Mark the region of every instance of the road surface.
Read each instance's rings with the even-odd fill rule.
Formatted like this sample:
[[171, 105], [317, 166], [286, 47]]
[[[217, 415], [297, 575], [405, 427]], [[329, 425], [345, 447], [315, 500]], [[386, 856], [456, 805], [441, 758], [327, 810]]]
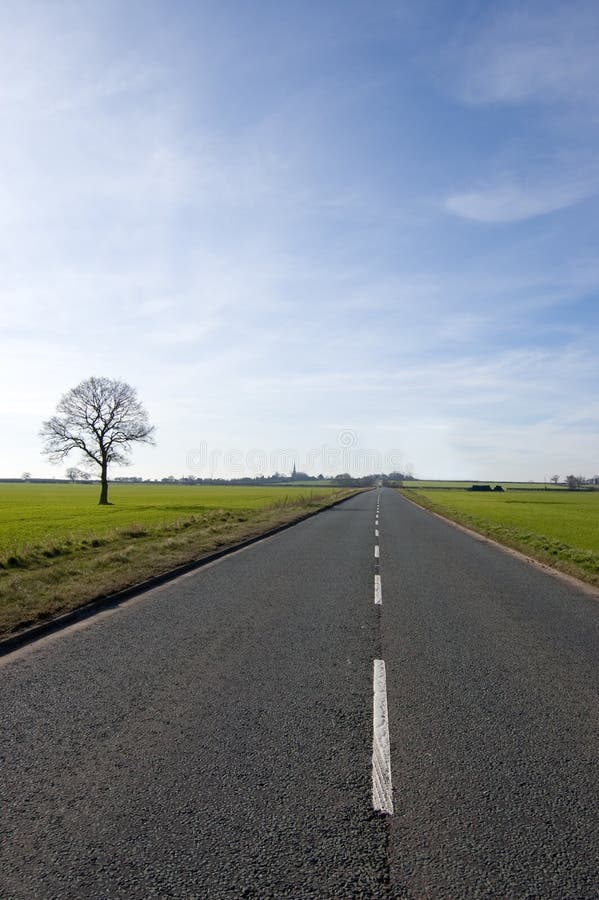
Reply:
[[599, 754], [599, 600], [447, 524], [386, 489], [364, 493], [293, 528], [4, 658], [0, 663], [1, 719], [0, 898], [24, 898], [395, 898], [595, 898], [599, 896], [598, 758]]

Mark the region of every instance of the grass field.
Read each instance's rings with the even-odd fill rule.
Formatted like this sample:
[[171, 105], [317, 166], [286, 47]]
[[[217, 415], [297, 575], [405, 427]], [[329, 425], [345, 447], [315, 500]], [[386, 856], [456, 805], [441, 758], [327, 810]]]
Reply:
[[510, 493], [478, 493], [450, 490], [412, 490], [404, 492], [407, 497], [430, 509], [434, 510], [502, 543], [594, 584], [599, 585], [599, 492], [537, 491]]
[[98, 485], [9, 483], [0, 485], [0, 635], [45, 617], [65, 611], [197, 558], [217, 548], [252, 537], [352, 493], [329, 487], [265, 487], [154, 485], [110, 485], [111, 506], [98, 507]]
[[533, 482], [485, 481], [471, 481], [473, 480], [459, 481], [425, 480], [404, 481], [404, 488], [425, 489], [429, 488], [440, 489], [448, 489], [455, 488], [464, 489], [469, 487], [474, 484], [489, 484], [493, 487], [498, 484], [502, 486], [505, 490], [524, 490], [528, 489], [533, 490], [567, 490], [563, 485], [555, 485], [552, 483]]
[[274, 505], [297, 504], [317, 495], [328, 495], [332, 488], [305, 489], [278, 487], [196, 486], [172, 485], [111, 485], [109, 499], [113, 505], [102, 507], [97, 506], [98, 485], [13, 483], [0, 485], [0, 563], [7, 554], [18, 553], [41, 543], [60, 543], [65, 540], [100, 537], [114, 529], [135, 526], [146, 528], [175, 522], [182, 518], [188, 518], [208, 510], [259, 510]]

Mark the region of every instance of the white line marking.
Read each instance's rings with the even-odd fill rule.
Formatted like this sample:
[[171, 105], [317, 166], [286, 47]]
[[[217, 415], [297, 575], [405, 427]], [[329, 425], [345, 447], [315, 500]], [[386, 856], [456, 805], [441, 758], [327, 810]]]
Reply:
[[375, 520], [375, 526], [378, 526], [379, 524], [379, 520], [377, 517]]
[[374, 660], [373, 687], [373, 743], [372, 766], [372, 802], [374, 810], [393, 815], [393, 808], [388, 713], [385, 664], [383, 660]]
[[379, 537], [379, 530], [377, 529], [375, 529], [375, 537]]
[[374, 601], [375, 605], [382, 605], [382, 591], [381, 576], [378, 574], [374, 574]]
[[374, 554], [375, 558], [379, 558], [380, 557], [380, 553], [379, 546], [377, 543], [374, 548]]

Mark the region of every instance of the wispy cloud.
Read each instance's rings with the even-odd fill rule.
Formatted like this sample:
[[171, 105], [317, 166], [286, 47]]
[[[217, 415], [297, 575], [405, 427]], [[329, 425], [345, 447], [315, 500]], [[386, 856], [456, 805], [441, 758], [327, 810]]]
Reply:
[[595, 194], [599, 189], [599, 180], [591, 179], [587, 183], [579, 181], [562, 184], [558, 183], [531, 187], [517, 184], [494, 186], [450, 195], [445, 201], [445, 208], [450, 212], [460, 217], [483, 223], [504, 223], [521, 221], [567, 208]]
[[442, 204], [447, 211], [466, 219], [482, 223], [504, 223], [521, 222], [566, 209], [599, 192], [599, 173], [594, 150], [599, 136], [599, 68], [596, 49], [599, 38], [599, 18], [596, 4], [587, 0], [574, 0], [569, 4], [535, 1], [524, 4], [510, 2], [482, 7], [480, 16], [464, 17], [449, 41], [450, 49], [445, 57], [444, 86], [461, 104], [467, 127], [488, 129], [495, 139], [490, 152], [475, 155], [475, 168], [470, 183], [448, 194]]
[[466, 27], [463, 37], [453, 47], [452, 60], [457, 72], [456, 89], [465, 101], [475, 104], [567, 101], [589, 103], [596, 106], [599, 101], [599, 70], [597, 66], [597, 43], [599, 35], [596, 4], [592, 2], [555, 3], [551, 2], [538, 3], [489, 5], [485, 24]]
[[[558, 8], [509, 6], [477, 16], [456, 42], [448, 91], [435, 91], [413, 59], [431, 39], [437, 59], [456, 26], [455, 4], [431, 3], [441, 13], [432, 40], [429, 16], [413, 3], [396, 32], [391, 25], [396, 2], [332, 4], [316, 17], [301, 4], [181, 4], [100, 2], [43, 4], [27, 0], [0, 11], [0, 170], [0, 302], [4, 308], [0, 403], [8, 432], [19, 436], [4, 474], [41, 470], [37, 429], [62, 392], [92, 372], [123, 377], [137, 386], [160, 431], [159, 447], [139, 453], [140, 474], [180, 474], [187, 450], [198, 442], [312, 446], [335, 439], [332, 420], [354, 428], [365, 447], [380, 434], [393, 435], [422, 474], [483, 475], [467, 436], [483, 430], [515, 447], [513, 457], [534, 470], [534, 455], [569, 412], [573, 441], [588, 421], [597, 388], [593, 302], [599, 289], [592, 202], [581, 203], [599, 188], [591, 124], [569, 133], [553, 127], [555, 110], [583, 108], [593, 119], [585, 87], [598, 85], [589, 57], [590, 27], [566, 23], [561, 49]], [[517, 433], [537, 421], [535, 452]], [[567, 229], [558, 215], [529, 225], [527, 219], [570, 208]], [[483, 224], [503, 223], [504, 228], [456, 227], [455, 216]], [[583, 74], [566, 72], [578, 47]], [[585, 469], [586, 456], [571, 465]]]

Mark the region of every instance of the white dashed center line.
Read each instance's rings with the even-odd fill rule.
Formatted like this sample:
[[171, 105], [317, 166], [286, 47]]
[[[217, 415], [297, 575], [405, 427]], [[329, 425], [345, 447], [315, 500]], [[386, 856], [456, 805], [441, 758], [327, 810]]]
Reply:
[[374, 601], [375, 605], [382, 605], [382, 591], [381, 576], [378, 574], [374, 574]]
[[392, 782], [391, 775], [390, 748], [385, 664], [383, 660], [374, 660], [373, 689], [373, 743], [372, 766], [372, 802], [374, 810], [393, 815]]
[[374, 548], [374, 556], [375, 558], [379, 558], [380, 557], [380, 553], [379, 546], [377, 543]]

